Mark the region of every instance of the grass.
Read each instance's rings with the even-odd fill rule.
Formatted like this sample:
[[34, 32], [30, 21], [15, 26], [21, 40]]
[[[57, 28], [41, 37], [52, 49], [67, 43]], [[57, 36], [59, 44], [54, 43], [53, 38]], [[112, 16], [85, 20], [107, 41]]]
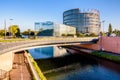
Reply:
[[0, 39], [0, 42], [11, 42], [22, 41], [29, 40], [27, 39], [15, 38], [17, 39]]
[[95, 51], [91, 54], [93, 55], [104, 58], [108, 59], [113, 61], [120, 62], [120, 56], [114, 55], [115, 54], [110, 54], [100, 51]]
[[35, 61], [29, 53], [30, 56], [29, 56], [32, 63], [34, 67], [34, 68], [37, 72], [41, 80], [47, 80], [45, 76], [43, 74], [41, 70]]

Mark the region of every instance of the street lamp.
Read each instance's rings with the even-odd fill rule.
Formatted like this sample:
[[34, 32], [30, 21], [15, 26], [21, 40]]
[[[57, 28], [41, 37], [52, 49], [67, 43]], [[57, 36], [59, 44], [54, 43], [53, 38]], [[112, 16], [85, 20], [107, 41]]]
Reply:
[[103, 31], [100, 31], [103, 33], [100, 33], [100, 38], [99, 36], [100, 42], [100, 51], [103, 51], [104, 49], [102, 43], [102, 38], [104, 31], [104, 24], [105, 20], [101, 21], [103, 22], [100, 22], [100, 26], [101, 28], [101, 23], [104, 23], [103, 24]]
[[[11, 28], [10, 29], [10, 33], [9, 31], [10, 35], [8, 35], [12, 37], [12, 28]], [[14, 19], [9, 19], [11, 23], [10, 26], [11, 27], [12, 25], [12, 20]]]
[[4, 21], [4, 39], [6, 39], [6, 18]]
[[104, 24], [105, 20], [102, 21], [103, 25], [103, 34], [104, 32]]

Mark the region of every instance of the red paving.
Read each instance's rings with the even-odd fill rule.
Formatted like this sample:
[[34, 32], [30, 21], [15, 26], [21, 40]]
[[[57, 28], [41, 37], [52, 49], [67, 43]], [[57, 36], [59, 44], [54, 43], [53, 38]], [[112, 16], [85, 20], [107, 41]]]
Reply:
[[13, 68], [10, 72], [10, 80], [32, 80], [32, 77], [28, 68], [28, 62], [27, 62], [23, 52], [19, 52], [21, 53], [15, 53], [14, 58], [13, 64]]

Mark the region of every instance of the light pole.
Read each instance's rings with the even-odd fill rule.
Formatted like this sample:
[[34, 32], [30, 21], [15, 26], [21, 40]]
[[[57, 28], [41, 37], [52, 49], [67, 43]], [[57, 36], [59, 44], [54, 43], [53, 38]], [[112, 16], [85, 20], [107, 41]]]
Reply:
[[9, 31], [10, 35], [8, 36], [12, 37], [12, 20], [14, 19], [9, 19], [10, 21], [10, 33]]
[[6, 18], [4, 21], [4, 39], [6, 39]]
[[101, 30], [102, 33], [100, 33], [100, 51], [103, 51], [104, 50], [103, 45], [103, 40], [102, 42], [103, 38], [102, 38], [104, 31], [104, 24], [105, 20], [104, 19], [101, 23], [100, 21], [100, 28], [102, 23], [103, 23], [103, 31]]
[[102, 21], [103, 25], [103, 34], [104, 32], [104, 24], [105, 20]]

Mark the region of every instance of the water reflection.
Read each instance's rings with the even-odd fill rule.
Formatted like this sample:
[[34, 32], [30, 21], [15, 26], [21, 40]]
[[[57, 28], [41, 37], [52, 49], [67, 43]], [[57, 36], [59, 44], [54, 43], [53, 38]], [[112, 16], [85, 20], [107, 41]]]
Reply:
[[117, 72], [112, 72], [112, 71], [104, 67], [99, 67], [95, 65], [94, 66], [90, 65], [91, 66], [86, 66], [82, 68], [78, 68], [75, 70], [70, 72], [62, 73], [58, 76], [54, 76], [53, 78], [53, 76], [48, 78], [48, 80], [120, 80], [120, 74], [116, 73]]
[[67, 55], [70, 53], [67, 53], [66, 49], [65, 49], [61, 47], [54, 46], [50, 46], [48, 47], [44, 47], [36, 48], [28, 50], [34, 59], [40, 59], [47, 58], [58, 57]]
[[[38, 65], [41, 69], [45, 76], [46, 76], [47, 80], [120, 80], [120, 64], [115, 63], [105, 60], [92, 57], [90, 57], [86, 55], [82, 55], [81, 53], [73, 55], [68, 55], [67, 51], [63, 48], [55, 46], [51, 46], [49, 47], [45, 47], [33, 49], [29, 50], [29, 51], [34, 58]], [[66, 55], [68, 56], [63, 56]], [[58, 57], [61, 56], [63, 57]]]

